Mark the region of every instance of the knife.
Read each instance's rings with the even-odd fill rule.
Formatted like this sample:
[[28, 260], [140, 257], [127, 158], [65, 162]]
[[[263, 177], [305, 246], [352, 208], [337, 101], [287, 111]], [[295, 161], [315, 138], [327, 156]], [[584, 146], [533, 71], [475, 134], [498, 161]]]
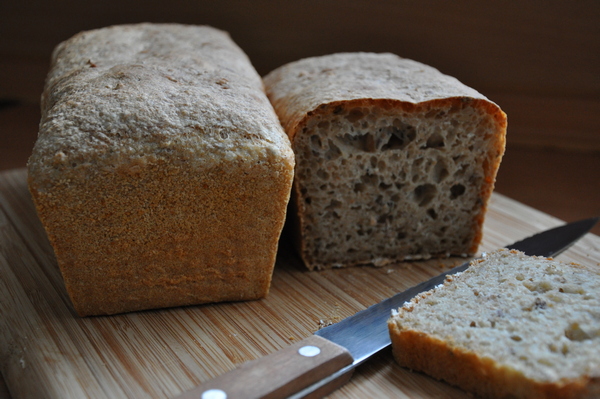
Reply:
[[[397, 309], [418, 294], [443, 283], [447, 275], [456, 274], [467, 269], [471, 262], [467, 262], [380, 302], [341, 321], [319, 330], [309, 337], [301, 341], [262, 358], [247, 362], [235, 369], [219, 376], [176, 397], [176, 399], [184, 399], [289, 398], [315, 398], [327, 395], [348, 381], [354, 369], [370, 357], [391, 345], [387, 324], [392, 309]], [[530, 255], [549, 257], [556, 256], [567, 249], [590, 230], [598, 221], [600, 217], [595, 217], [563, 225], [531, 236], [506, 247], [518, 250]]]

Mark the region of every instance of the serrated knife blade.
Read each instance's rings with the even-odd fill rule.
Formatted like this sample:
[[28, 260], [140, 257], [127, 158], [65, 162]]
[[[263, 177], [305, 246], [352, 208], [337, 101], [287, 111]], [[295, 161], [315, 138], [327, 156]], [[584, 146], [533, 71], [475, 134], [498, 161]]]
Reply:
[[[295, 344], [265, 357], [245, 363], [239, 367], [191, 390], [177, 397], [177, 399], [199, 398], [204, 399], [265, 398], [312, 398], [321, 397], [336, 389], [347, 381], [356, 367], [375, 354], [391, 345], [387, 324], [392, 309], [397, 309], [418, 294], [443, 283], [447, 275], [455, 274], [464, 271], [471, 262], [467, 262], [380, 302], [339, 322], [319, 330], [313, 335]], [[596, 217], [567, 224], [539, 233], [507, 246], [505, 248], [519, 250], [527, 254], [548, 257], [556, 256], [566, 250], [590, 230], [600, 218]]]

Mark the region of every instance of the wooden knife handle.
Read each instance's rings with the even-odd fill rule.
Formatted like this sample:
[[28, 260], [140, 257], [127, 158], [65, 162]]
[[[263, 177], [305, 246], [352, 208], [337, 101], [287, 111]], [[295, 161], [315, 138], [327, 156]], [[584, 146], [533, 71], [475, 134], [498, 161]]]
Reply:
[[[239, 367], [178, 396], [173, 399], [214, 399], [285, 398], [331, 375], [354, 362], [351, 354], [344, 348], [324, 338], [314, 335], [269, 355], [243, 364]], [[350, 371], [318, 390], [318, 395], [323, 396], [336, 389], [347, 381], [351, 375]]]

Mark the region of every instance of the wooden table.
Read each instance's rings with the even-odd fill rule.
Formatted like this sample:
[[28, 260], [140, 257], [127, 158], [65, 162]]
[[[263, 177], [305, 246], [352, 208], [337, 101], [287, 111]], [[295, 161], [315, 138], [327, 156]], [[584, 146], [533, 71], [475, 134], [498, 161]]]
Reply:
[[[246, 361], [268, 354], [308, 336], [325, 324], [337, 321], [463, 261], [456, 259], [401, 263], [380, 268], [362, 267], [314, 272], [306, 271], [288, 244], [286, 236], [282, 239], [270, 294], [264, 300], [209, 305], [141, 312], [115, 316], [79, 318], [73, 312], [50, 246], [32, 205], [26, 185], [26, 171], [19, 169], [0, 173], [0, 368], [13, 399], [28, 397], [61, 398], [115, 398], [138, 397], [168, 398], [233, 368]], [[336, 398], [394, 397], [399, 398], [468, 398], [467, 394], [446, 384], [398, 367], [387, 349], [359, 368], [349, 383], [330, 396]], [[560, 220], [495, 193], [486, 218], [482, 251], [488, 251], [547, 228], [562, 224]], [[589, 234], [559, 258], [600, 267], [600, 237]]]

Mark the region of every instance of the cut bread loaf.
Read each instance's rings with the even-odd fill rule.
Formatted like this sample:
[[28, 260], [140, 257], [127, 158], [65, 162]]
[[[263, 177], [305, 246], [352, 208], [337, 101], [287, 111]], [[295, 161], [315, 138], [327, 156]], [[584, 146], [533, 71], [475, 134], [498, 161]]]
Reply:
[[305, 264], [312, 269], [368, 264], [381, 265], [394, 261], [454, 255], [474, 255], [480, 243], [485, 212], [505, 146], [506, 116], [499, 107], [474, 90], [428, 66], [390, 54], [344, 53], [301, 60], [278, 68], [264, 78], [267, 93], [291, 141], [296, 157], [296, 170], [292, 201], [297, 217], [298, 247]]
[[56, 47], [42, 100], [42, 116], [39, 135], [28, 165], [29, 185], [40, 219], [46, 229], [76, 312], [83, 316], [222, 301], [257, 299], [268, 293], [280, 233], [283, 226], [293, 175], [294, 159], [290, 144], [263, 90], [262, 81], [246, 56], [225, 32], [208, 27], [167, 24], [120, 25], [81, 33]]
[[600, 270], [540, 257], [529, 257], [518, 251], [499, 250], [473, 262], [468, 270], [457, 276], [449, 277], [443, 285], [418, 296], [398, 310], [388, 321], [394, 356], [400, 365], [429, 374], [483, 397], [496, 398], [600, 398], [600, 275]]

